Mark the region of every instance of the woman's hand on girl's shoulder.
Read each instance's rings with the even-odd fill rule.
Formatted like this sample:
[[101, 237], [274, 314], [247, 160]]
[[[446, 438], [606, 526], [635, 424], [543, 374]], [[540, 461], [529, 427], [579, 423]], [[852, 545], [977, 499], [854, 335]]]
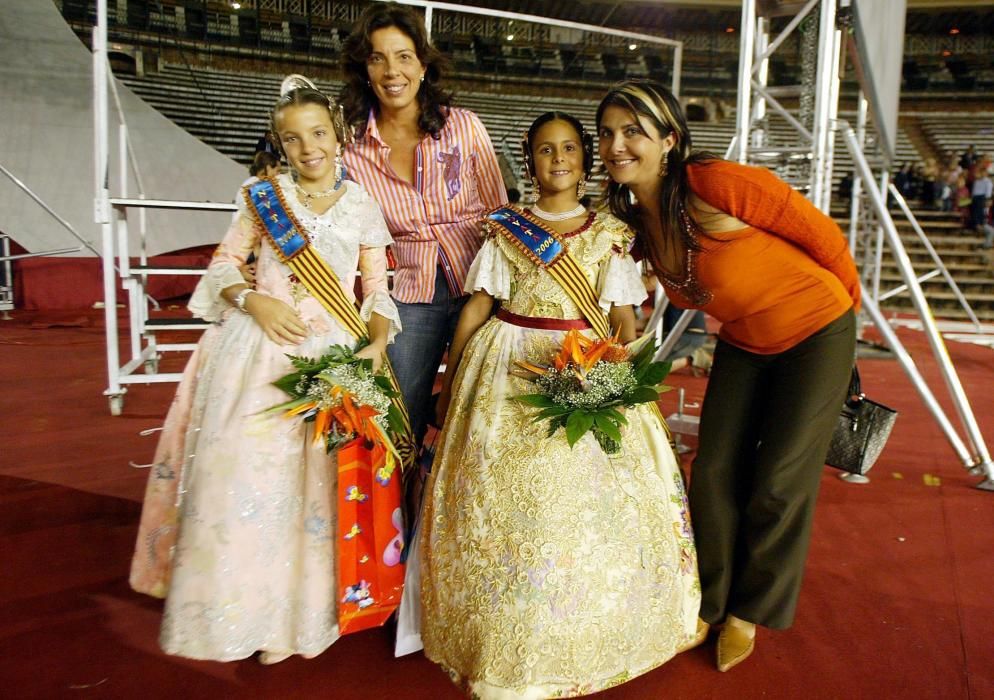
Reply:
[[309, 331], [294, 309], [281, 300], [259, 293], [254, 293], [247, 296], [245, 300], [245, 309], [262, 329], [268, 338], [278, 345], [298, 345], [308, 337]]

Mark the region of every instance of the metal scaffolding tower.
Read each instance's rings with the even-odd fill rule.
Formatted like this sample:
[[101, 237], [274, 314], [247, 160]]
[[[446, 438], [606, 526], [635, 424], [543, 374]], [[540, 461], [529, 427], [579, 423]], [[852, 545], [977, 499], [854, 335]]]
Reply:
[[[994, 464], [969, 402], [902, 241], [887, 206], [890, 159], [885, 157], [879, 173], [874, 173], [865, 154], [867, 115], [866, 98], [860, 92], [856, 129], [837, 118], [843, 33], [851, 24], [855, 8], [849, 0], [810, 0], [794, 13], [788, 9], [801, 3], [764, 2], [764, 15], [757, 12], [757, 0], [744, 0], [742, 11], [737, 127], [729, 157], [741, 162], [775, 166], [790, 183], [806, 192], [809, 199], [822, 211], [829, 214], [835, 136], [840, 129], [856, 170], [850, 219], [850, 245], [853, 252], [860, 241], [866, 254], [862, 257], [863, 301], [862, 322], [868, 318], [879, 330], [963, 464], [973, 475], [985, 477], [977, 488], [994, 491]], [[964, 442], [890, 324], [880, 312], [880, 269], [885, 241], [898, 266], [966, 437]], [[814, 32], [814, 10], [818, 9], [815, 76], [803, 74], [801, 86], [768, 86], [769, 58], [799, 26], [805, 32]], [[771, 144], [766, 129], [767, 109], [777, 113], [793, 127], [797, 135], [796, 144]], [[813, 101], [809, 125], [777, 101], [782, 96], [798, 97], [802, 106]], [[770, 40], [771, 15], [793, 15], [779, 35]], [[949, 273], [935, 256], [939, 272]], [[862, 210], [864, 201], [870, 205], [869, 217]], [[865, 66], [864, 79], [872, 72]]]

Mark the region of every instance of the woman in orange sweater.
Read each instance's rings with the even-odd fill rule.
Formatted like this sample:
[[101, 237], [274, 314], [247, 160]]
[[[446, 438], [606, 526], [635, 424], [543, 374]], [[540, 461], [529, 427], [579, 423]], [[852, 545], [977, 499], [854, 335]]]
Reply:
[[855, 350], [855, 312], [859, 306], [860, 281], [841, 229], [796, 191], [768, 171], [691, 152], [691, 138], [679, 103], [666, 88], [654, 82], [631, 80], [613, 87], [596, 112], [600, 155], [610, 177], [606, 196], [613, 214], [637, 231], [638, 244], [675, 304], [704, 310], [722, 323], [702, 412], [698, 453], [693, 465], [689, 498], [698, 547], [702, 600], [697, 643], [705, 641], [710, 624], [723, 623], [717, 648], [718, 669], [724, 672], [744, 660], [754, 649], [756, 624], [778, 629], [789, 627], [793, 620], [809, 539], [814, 504], [831, 434], [847, 388]]

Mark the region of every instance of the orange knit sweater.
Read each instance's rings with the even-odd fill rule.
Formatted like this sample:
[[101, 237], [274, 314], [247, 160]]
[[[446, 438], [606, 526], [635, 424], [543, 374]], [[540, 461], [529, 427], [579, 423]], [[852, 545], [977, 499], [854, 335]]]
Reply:
[[[723, 323], [719, 336], [733, 345], [758, 354], [772, 354], [788, 350], [852, 308], [859, 309], [859, 277], [841, 229], [797, 191], [765, 169], [723, 161], [714, 161], [688, 167], [689, 186], [700, 199], [747, 224], [746, 228], [699, 238], [703, 251], [693, 258], [693, 268], [689, 272], [710, 294], [711, 300], [699, 307]], [[668, 296], [679, 305], [693, 308], [693, 304], [680, 293], [668, 288]]]

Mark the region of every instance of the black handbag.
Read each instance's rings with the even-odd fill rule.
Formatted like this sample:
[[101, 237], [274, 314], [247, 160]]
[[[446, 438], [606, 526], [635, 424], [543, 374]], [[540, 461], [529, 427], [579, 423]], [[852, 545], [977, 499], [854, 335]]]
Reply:
[[859, 372], [854, 365], [848, 394], [838, 418], [826, 460], [827, 464], [851, 473], [863, 475], [869, 471], [883, 450], [890, 434], [897, 416], [897, 411], [882, 404], [870, 400], [862, 393]]

